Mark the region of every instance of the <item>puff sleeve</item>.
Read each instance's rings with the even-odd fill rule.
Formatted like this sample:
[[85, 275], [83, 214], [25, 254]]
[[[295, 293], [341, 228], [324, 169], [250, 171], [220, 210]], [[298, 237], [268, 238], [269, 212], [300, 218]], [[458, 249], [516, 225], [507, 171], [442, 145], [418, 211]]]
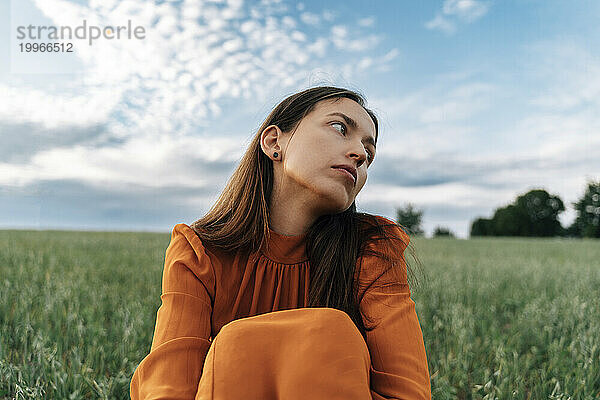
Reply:
[[[423, 337], [407, 279], [407, 269], [403, 253], [410, 240], [407, 234], [396, 225], [390, 228], [395, 237], [400, 237], [404, 243], [396, 247], [394, 256], [400, 261], [400, 282], [397, 276], [385, 271], [382, 258], [376, 257], [364, 257], [362, 268], [371, 280], [383, 273], [378, 283], [367, 289], [360, 303], [361, 314], [369, 316], [369, 324], [373, 323], [376, 328], [366, 333], [366, 339], [371, 357], [370, 378], [371, 395], [373, 400], [390, 399], [431, 399], [431, 386]], [[386, 223], [394, 223], [389, 220], [385, 220]]]
[[158, 310], [150, 353], [143, 359], [134, 372], [130, 385], [130, 395], [132, 400], [164, 399], [194, 399], [203, 369], [203, 365], [210, 345], [212, 304], [214, 299], [215, 283], [214, 271], [200, 239], [190, 227], [184, 224], [177, 224], [172, 231], [170, 243], [166, 251], [162, 282], [161, 305]]

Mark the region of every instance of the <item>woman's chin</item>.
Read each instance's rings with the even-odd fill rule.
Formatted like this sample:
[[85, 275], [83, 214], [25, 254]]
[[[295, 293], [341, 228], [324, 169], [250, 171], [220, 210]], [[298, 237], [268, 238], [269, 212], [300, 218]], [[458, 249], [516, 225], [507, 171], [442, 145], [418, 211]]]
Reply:
[[350, 193], [346, 190], [341, 190], [335, 192], [330, 198], [330, 206], [333, 210], [332, 213], [337, 213], [342, 212], [348, 209], [352, 204], [354, 200]]

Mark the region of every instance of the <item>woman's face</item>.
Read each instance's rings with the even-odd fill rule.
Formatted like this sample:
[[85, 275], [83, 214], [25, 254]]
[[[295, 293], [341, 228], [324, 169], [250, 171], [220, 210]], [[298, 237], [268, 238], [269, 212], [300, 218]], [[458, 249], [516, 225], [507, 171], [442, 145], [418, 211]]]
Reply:
[[[273, 152], [277, 151], [281, 155], [274, 161], [275, 183], [274, 192], [280, 192], [280, 198], [296, 199], [289, 204], [303, 204], [310, 207], [317, 214], [328, 214], [341, 212], [349, 208], [367, 180], [367, 170], [375, 154], [375, 126], [371, 118], [361, 105], [347, 98], [321, 100], [310, 113], [301, 120], [294, 134], [281, 132], [274, 124], [263, 132], [263, 148], [273, 160]], [[350, 179], [347, 173], [333, 166], [344, 164], [355, 168], [356, 180]]]

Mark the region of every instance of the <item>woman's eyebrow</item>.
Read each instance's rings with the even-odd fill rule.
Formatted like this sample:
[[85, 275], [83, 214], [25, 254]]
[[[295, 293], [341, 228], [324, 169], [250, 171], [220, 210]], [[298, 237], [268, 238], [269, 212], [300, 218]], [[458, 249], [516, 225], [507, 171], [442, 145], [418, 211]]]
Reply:
[[[356, 121], [350, 117], [343, 113], [339, 112], [333, 112], [328, 114], [325, 116], [330, 116], [334, 115], [342, 117], [346, 122], [349, 126], [356, 130], [358, 129], [358, 125]], [[370, 136], [365, 136], [366, 141], [369, 143], [376, 149], [376, 145], [375, 141], [373, 137], [369, 135]]]

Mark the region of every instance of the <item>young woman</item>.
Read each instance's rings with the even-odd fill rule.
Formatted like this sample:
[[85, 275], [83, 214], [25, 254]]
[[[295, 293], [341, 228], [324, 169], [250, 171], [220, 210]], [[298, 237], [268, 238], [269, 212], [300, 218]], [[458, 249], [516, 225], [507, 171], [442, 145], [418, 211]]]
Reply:
[[423, 337], [409, 289], [408, 268], [403, 255], [410, 239], [400, 226], [389, 219], [356, 211], [355, 198], [366, 182], [369, 166], [374, 162], [379, 122], [360, 94], [346, 89], [326, 86], [311, 88], [289, 96], [276, 106], [263, 123], [225, 189], [209, 213], [189, 226], [182, 223], [175, 225], [166, 253], [162, 284], [162, 294], [151, 349], [134, 372], [130, 388], [131, 399], [141, 399], [429, 399], [432, 395]]

